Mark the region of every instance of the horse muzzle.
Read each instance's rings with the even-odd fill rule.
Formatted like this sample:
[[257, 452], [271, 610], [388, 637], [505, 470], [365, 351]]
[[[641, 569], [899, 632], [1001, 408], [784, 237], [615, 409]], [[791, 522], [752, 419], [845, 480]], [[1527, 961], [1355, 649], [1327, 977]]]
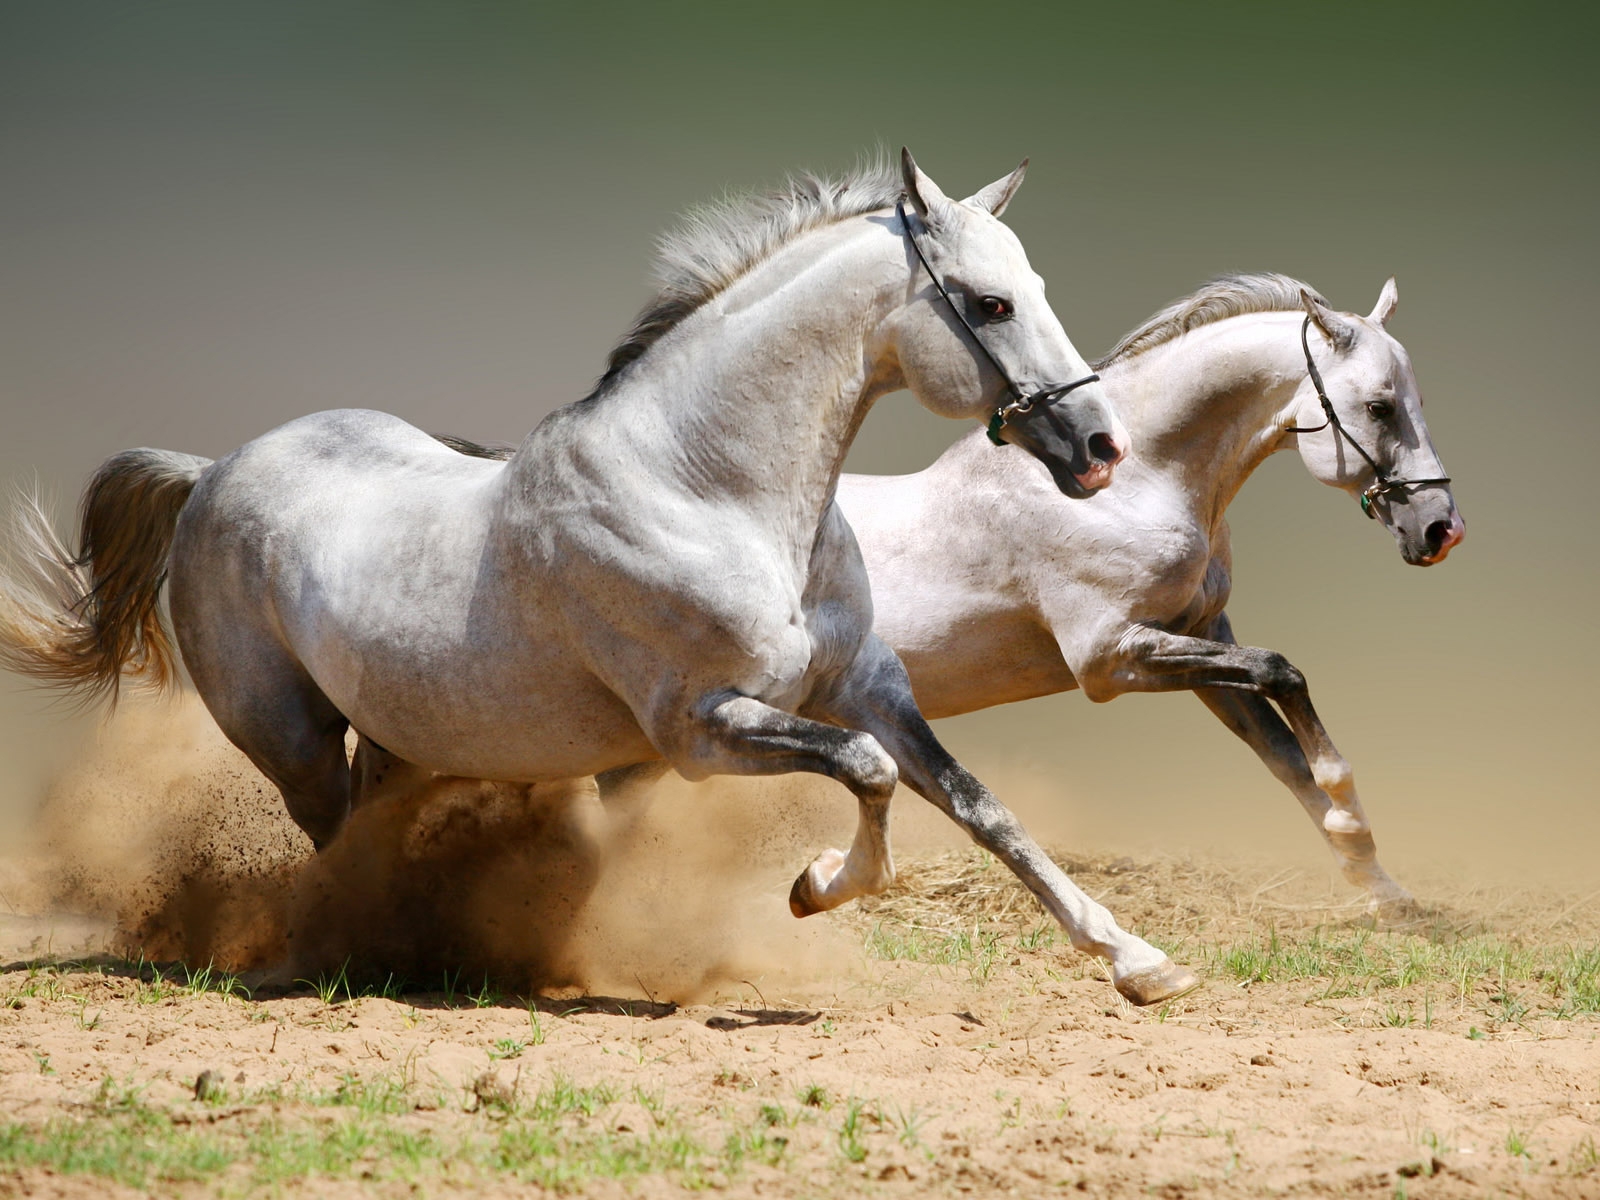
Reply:
[[1464, 522], [1449, 492], [1441, 488], [1409, 494], [1402, 500], [1381, 502], [1379, 518], [1395, 538], [1404, 559], [1410, 565], [1431, 566], [1443, 561], [1454, 547], [1464, 540], [1465, 530]]
[[1130, 436], [1103, 401], [1093, 396], [1035, 405], [1025, 411], [1016, 411], [1005, 420], [1006, 438], [1044, 463], [1061, 492], [1074, 499], [1084, 499], [1111, 484], [1116, 467], [1126, 456], [1130, 448]]
[[1465, 532], [1464, 522], [1458, 511], [1452, 509], [1449, 520], [1440, 520], [1430, 523], [1424, 531], [1424, 539], [1429, 548], [1429, 552], [1421, 558], [1419, 565], [1430, 566], [1443, 561], [1454, 547], [1464, 540]]

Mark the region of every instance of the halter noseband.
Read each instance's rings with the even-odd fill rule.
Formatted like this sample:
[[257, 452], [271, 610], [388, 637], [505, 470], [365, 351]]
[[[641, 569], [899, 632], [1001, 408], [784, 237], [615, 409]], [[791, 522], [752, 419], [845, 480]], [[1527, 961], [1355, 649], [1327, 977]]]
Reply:
[[986, 430], [989, 440], [998, 447], [1007, 444], [999, 433], [1011, 415], [1028, 413], [1035, 405], [1052, 403], [1078, 388], [1100, 380], [1099, 374], [1092, 374], [1058, 387], [1042, 389], [1033, 393], [1024, 393], [996, 356], [985, 344], [974, 327], [967, 319], [935, 272], [912, 231], [902, 200], [896, 202], [896, 211], [907, 238], [938, 292], [960, 324], [1005, 382], [1013, 400], [1000, 405], [989, 419]]
[[1312, 317], [1308, 314], [1302, 324], [1301, 339], [1308, 373], [1326, 416], [1324, 424], [1313, 427], [1287, 427], [1285, 432], [1298, 434], [1318, 432], [1330, 426], [1351, 445], [1375, 473], [1375, 482], [1362, 491], [1360, 503], [1363, 511], [1369, 519], [1376, 519], [1373, 502], [1391, 492], [1424, 485], [1451, 483], [1451, 477], [1416, 479], [1398, 479], [1390, 477], [1342, 424], [1326, 392], [1322, 378], [1309, 349], [1308, 332]]

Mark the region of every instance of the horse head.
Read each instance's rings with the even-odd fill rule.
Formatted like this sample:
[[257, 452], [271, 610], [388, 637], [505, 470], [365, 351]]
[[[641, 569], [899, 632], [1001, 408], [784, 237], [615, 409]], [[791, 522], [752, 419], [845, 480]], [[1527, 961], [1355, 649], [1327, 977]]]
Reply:
[[899, 308], [888, 329], [903, 381], [926, 407], [944, 416], [987, 419], [993, 440], [1014, 443], [1044, 463], [1063, 493], [1081, 499], [1109, 484], [1115, 467], [1128, 451], [1129, 439], [1092, 370], [1072, 344], [1046, 300], [1043, 281], [1032, 271], [1020, 241], [998, 218], [1022, 182], [1026, 163], [963, 201], [952, 201], [915, 163], [908, 151], [901, 151], [905, 202], [898, 208], [912, 287], [907, 303]]
[[1333, 311], [1308, 292], [1301, 292], [1308, 319], [1305, 328], [1308, 378], [1296, 394], [1296, 426], [1303, 427], [1297, 448], [1313, 477], [1361, 498], [1363, 509], [1390, 529], [1407, 564], [1426, 566], [1442, 561], [1464, 537], [1464, 524], [1423, 418], [1422, 401], [1408, 353], [1385, 328], [1398, 304], [1397, 286], [1392, 278], [1385, 284], [1373, 313], [1365, 317]]

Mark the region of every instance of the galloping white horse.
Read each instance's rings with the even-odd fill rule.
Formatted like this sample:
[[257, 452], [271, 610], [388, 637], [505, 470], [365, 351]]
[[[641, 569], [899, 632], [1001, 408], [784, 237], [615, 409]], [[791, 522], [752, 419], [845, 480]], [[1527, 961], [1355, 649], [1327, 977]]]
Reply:
[[1339, 313], [1295, 279], [1269, 274], [1223, 278], [1156, 314], [1095, 365], [1134, 442], [1115, 487], [1085, 504], [1064, 504], [1044, 471], [1025, 456], [969, 435], [921, 473], [896, 477], [844, 476], [837, 498], [860, 543], [873, 587], [876, 632], [903, 659], [922, 712], [936, 718], [1079, 687], [1094, 702], [1137, 691], [1192, 690], [1298, 798], [1331, 847], [1347, 880], [1367, 890], [1374, 911], [1402, 913], [1411, 899], [1380, 866], [1351, 772], [1313, 710], [1304, 678], [1280, 653], [1237, 645], [1225, 609], [1231, 587], [1227, 506], [1253, 470], [1273, 452], [1295, 446], [1313, 477], [1356, 496], [1393, 533], [1405, 562], [1425, 566], [1442, 561], [1463, 536], [1463, 523], [1424, 423], [1418, 386], [1406, 350], [1384, 329], [1398, 303], [1392, 278], [1368, 317]]
[[8, 664], [48, 680], [113, 694], [126, 668], [168, 679], [172, 656], [155, 603], [164, 575], [182, 661], [219, 726], [278, 787], [292, 816], [319, 846], [338, 833], [352, 800], [343, 736], [351, 725], [393, 757], [434, 772], [520, 782], [570, 778], [664, 759], [686, 777], [813, 771], [841, 780], [859, 799], [859, 829], [849, 852], [825, 851], [796, 881], [790, 905], [803, 916], [890, 885], [887, 808], [899, 774], [1020, 875], [1085, 951], [1109, 958], [1115, 986], [1136, 1003], [1153, 1003], [1194, 987], [1197, 976], [1122, 929], [1047, 858], [1007, 810], [943, 750], [916, 709], [903, 667], [871, 630], [871, 602], [860, 552], [832, 499], [846, 449], [875, 398], [903, 386], [942, 416], [990, 418], [991, 429], [1035, 455], [1062, 490], [1080, 497], [1106, 484], [1123, 449], [1100, 390], [1054, 316], [1016, 238], [995, 219], [1021, 182], [1021, 168], [960, 204], [947, 198], [905, 153], [900, 176], [869, 171], [838, 185], [803, 180], [764, 203], [707, 213], [667, 248], [668, 285], [616, 351], [594, 395], [547, 418], [506, 463], [466, 458], [394, 417], [362, 410], [322, 413], [286, 424], [214, 463], [164, 451], [131, 451], [107, 461], [86, 490], [81, 556], [61, 548], [34, 509], [34, 574], [0, 589], [0, 646]]

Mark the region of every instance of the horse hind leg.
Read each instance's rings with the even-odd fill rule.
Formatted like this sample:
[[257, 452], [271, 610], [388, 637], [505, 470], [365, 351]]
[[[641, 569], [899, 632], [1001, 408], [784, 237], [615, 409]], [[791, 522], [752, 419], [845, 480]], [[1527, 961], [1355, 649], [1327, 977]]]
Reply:
[[292, 821], [307, 834], [319, 852], [338, 834], [350, 812], [351, 771], [344, 744], [349, 722], [302, 673], [286, 664], [276, 671], [259, 669], [231, 672], [229, 677], [248, 681], [248, 692], [222, 691], [206, 686], [206, 671], [192, 672], [204, 701], [223, 732], [279, 790]]
[[323, 700], [324, 712], [321, 705], [286, 712], [279, 709], [272, 730], [251, 729], [247, 742], [232, 738], [279, 790], [291, 818], [307, 834], [318, 853], [327, 847], [342, 828], [351, 807], [351, 781], [345, 746], [346, 719]]

